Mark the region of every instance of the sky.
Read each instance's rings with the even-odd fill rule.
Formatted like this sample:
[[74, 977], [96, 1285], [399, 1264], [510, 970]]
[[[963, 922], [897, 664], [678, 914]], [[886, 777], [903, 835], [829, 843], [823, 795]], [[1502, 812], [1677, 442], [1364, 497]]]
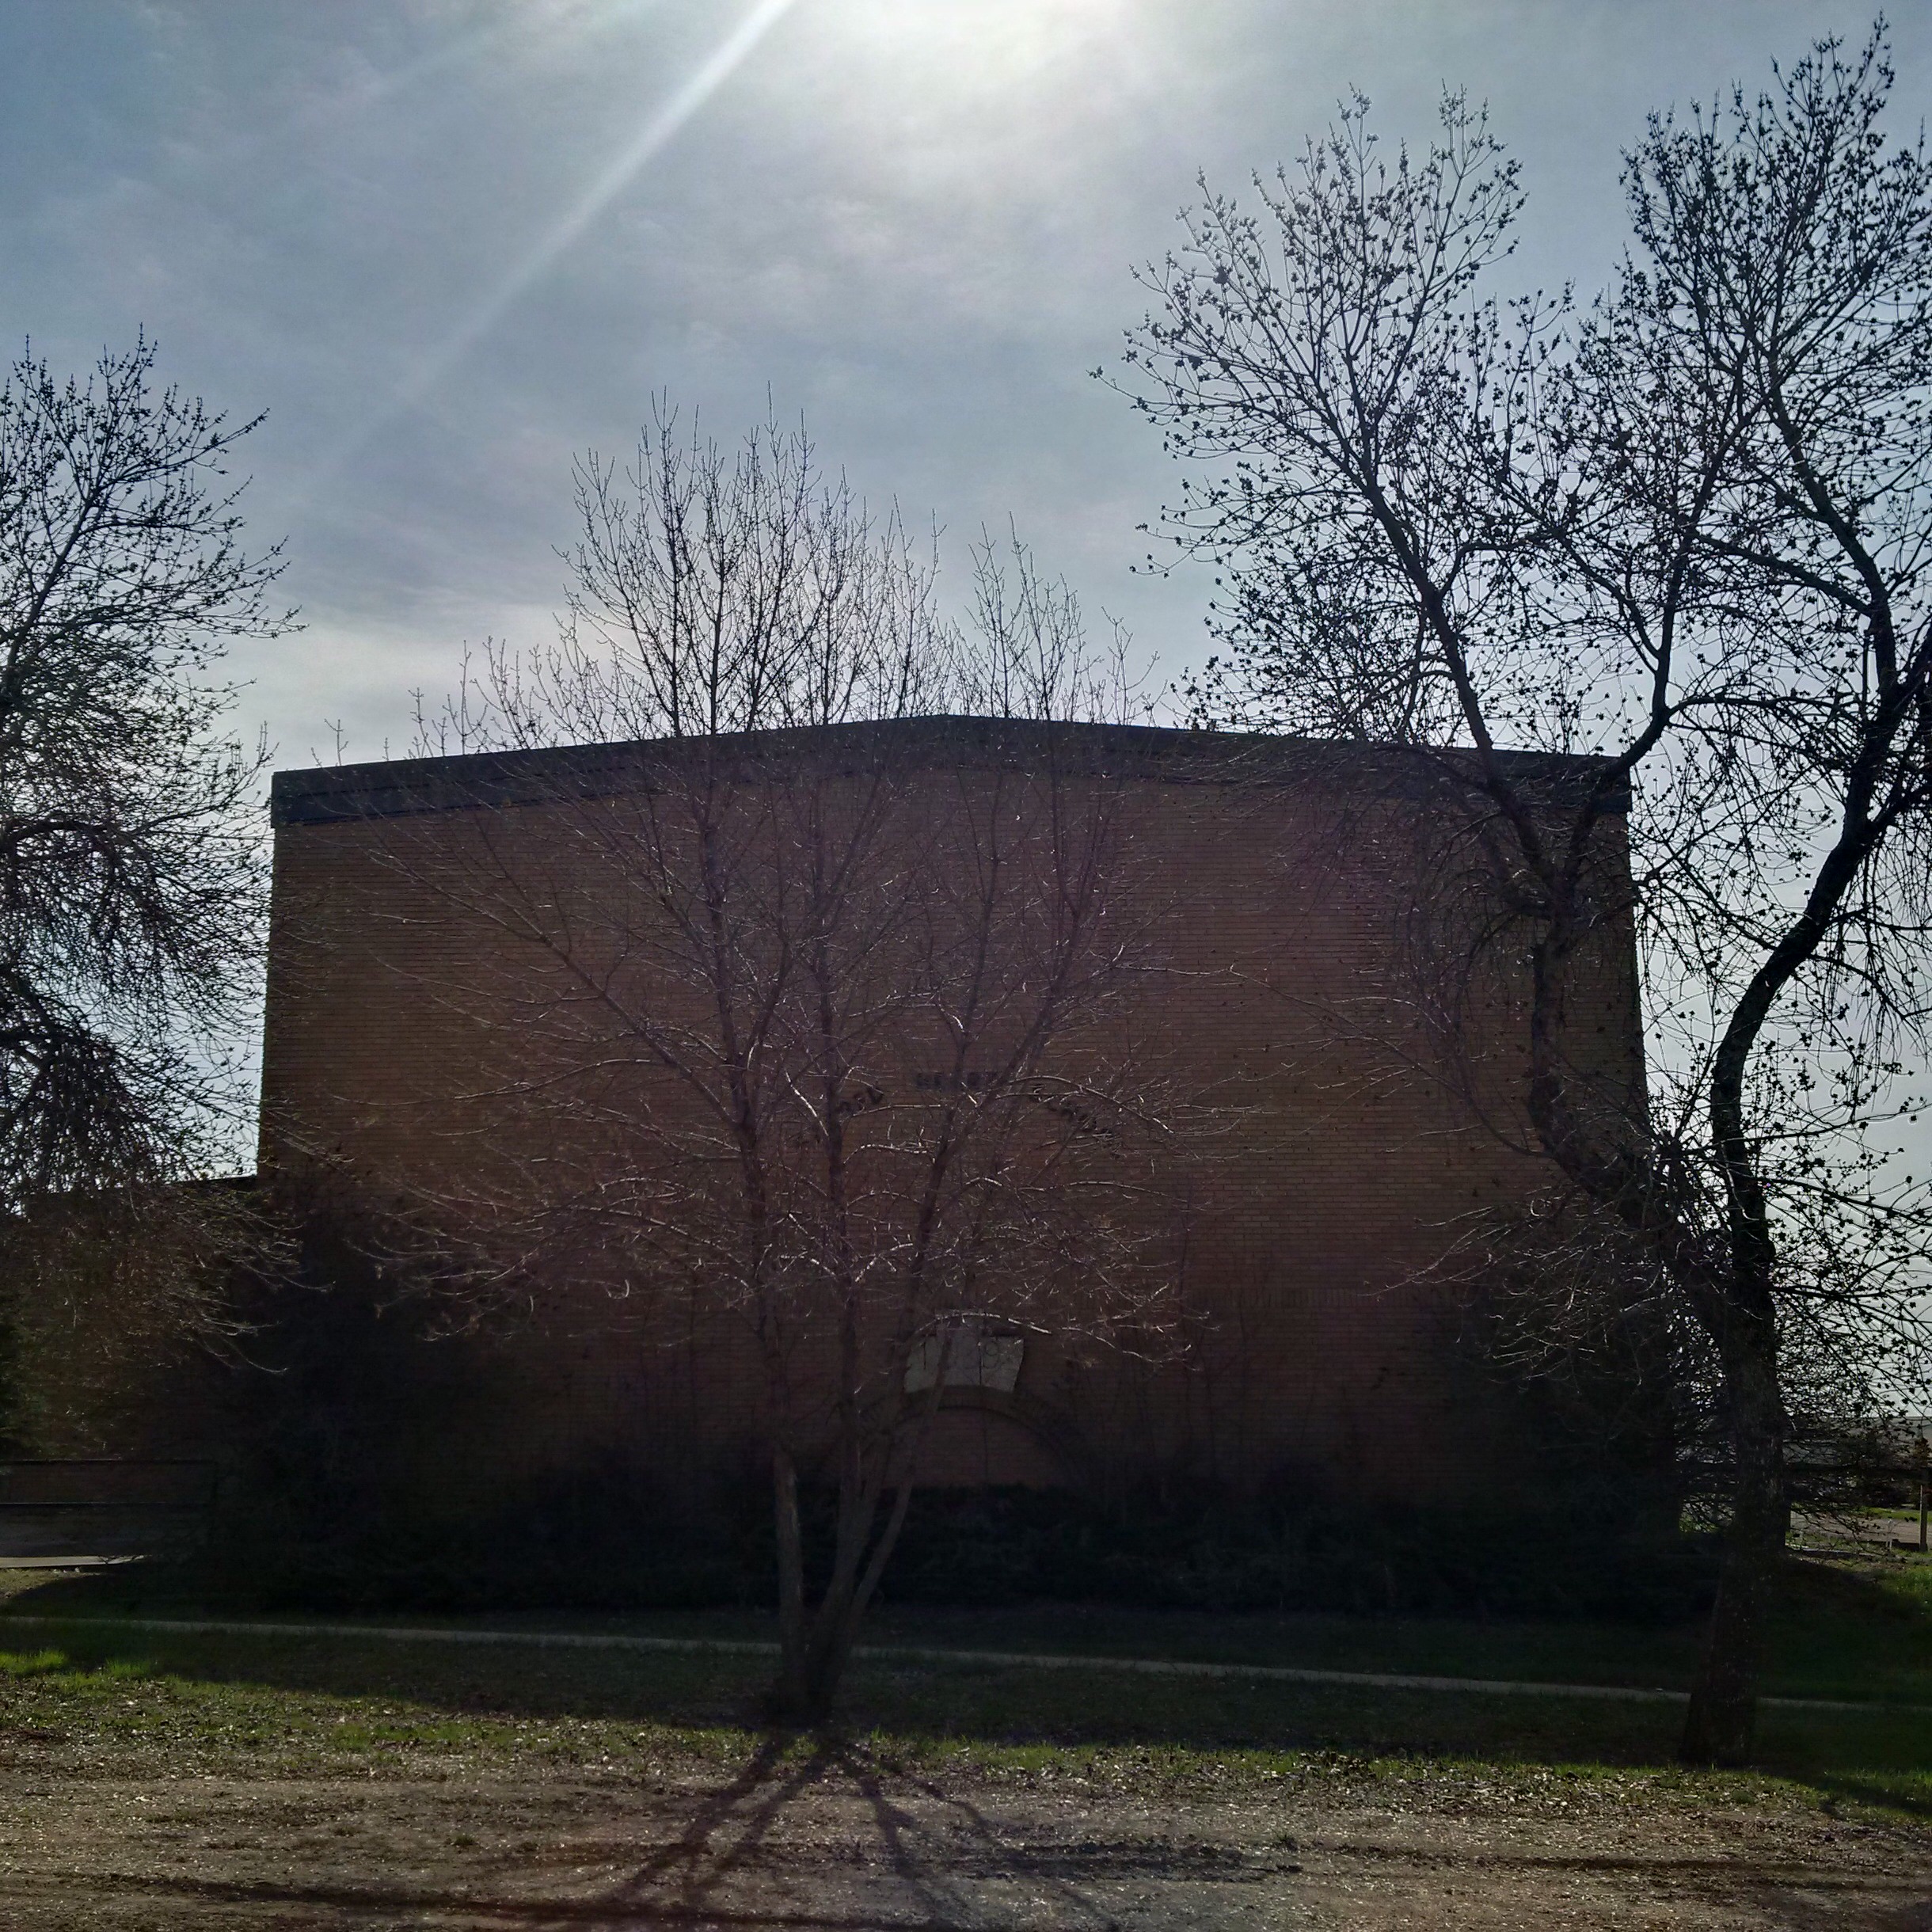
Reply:
[[[1761, 82], [1820, 34], [1864, 35], [1866, 8], [1785, 0], [2, 0], [0, 34], [0, 340], [75, 371], [147, 331], [167, 376], [237, 417], [268, 413], [248, 445], [251, 536], [287, 542], [286, 590], [306, 628], [235, 652], [241, 728], [266, 731], [282, 763], [407, 747], [413, 691], [447, 691], [467, 641], [542, 642], [561, 602], [574, 454], [629, 450], [659, 394], [729, 440], [771, 409], [808, 422], [825, 457], [874, 503], [941, 529], [949, 583], [964, 594], [968, 539], [1009, 519], [1087, 606], [1128, 626], [1155, 690], [1203, 654], [1208, 586], [1194, 571], [1137, 575], [1148, 523], [1176, 483], [1153, 432], [1099, 380], [1144, 305], [1133, 271], [1168, 248], [1198, 177], [1233, 189], [1295, 154], [1352, 88], [1367, 94], [1384, 138], [1426, 144], [1445, 84], [1484, 101], [1530, 192], [1516, 276], [1523, 287], [1597, 286], [1621, 245], [1619, 159], [1651, 109]], [[1916, 123], [1932, 81], [1932, 7], [1916, 0], [1893, 23], [1900, 122]]]

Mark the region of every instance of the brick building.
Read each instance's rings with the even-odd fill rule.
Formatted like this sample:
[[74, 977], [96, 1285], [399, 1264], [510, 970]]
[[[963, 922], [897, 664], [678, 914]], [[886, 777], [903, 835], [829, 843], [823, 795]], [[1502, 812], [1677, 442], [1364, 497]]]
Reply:
[[[830, 760], [854, 782], [889, 757], [935, 822], [999, 778], [1033, 783], [1048, 767], [1070, 797], [1106, 789], [1125, 854], [1119, 889], [1149, 950], [1135, 995], [1110, 1022], [1219, 1109], [1189, 1183], [1184, 1344], [1161, 1355], [1069, 1350], [1036, 1331], [965, 1335], [915, 1356], [909, 1375], [946, 1381], [924, 1469], [932, 1480], [1101, 1487], [1180, 1476], [1240, 1492], [1287, 1482], [1333, 1495], [1455, 1494], [1523, 1469], [1517, 1420], [1495, 1388], [1458, 1363], [1432, 1268], [1474, 1210], [1522, 1198], [1546, 1177], [1509, 1144], [1522, 993], [1504, 976], [1469, 1002], [1459, 1078], [1441, 1078], [1417, 1027], [1417, 917], [1470, 791], [1394, 751], [1177, 731], [936, 719], [759, 739], [752, 785], [781, 782], [789, 760]], [[506, 1028], [481, 1032], [482, 1005], [510, 998], [536, 968], [451, 880], [481, 853], [567, 882], [571, 918], [593, 928], [627, 889], [582, 817], [652, 792], [676, 747], [580, 747], [283, 772], [274, 779], [274, 907], [264, 1058], [262, 1169], [270, 1173], [321, 1157], [378, 1187], [452, 1195], [473, 1162], [514, 1188], [516, 1124], [497, 1105]], [[416, 1443], [428, 1481], [493, 1489], [599, 1459], [620, 1458], [675, 1489], [742, 1467], [757, 1454], [756, 1360], [740, 1322], [695, 1318], [677, 1335], [622, 1321], [608, 1283], [586, 1280], [504, 1339], [477, 1342], [438, 1369], [435, 1419]], [[1626, 1103], [1641, 1104], [1641, 1039], [1628, 922], [1612, 916], [1570, 1014], [1573, 1055]], [[1605, 904], [1627, 873], [1618, 820], [1604, 839]], [[881, 1086], [933, 1079], [911, 1045]], [[1540, 759], [1554, 801], [1578, 767]]]

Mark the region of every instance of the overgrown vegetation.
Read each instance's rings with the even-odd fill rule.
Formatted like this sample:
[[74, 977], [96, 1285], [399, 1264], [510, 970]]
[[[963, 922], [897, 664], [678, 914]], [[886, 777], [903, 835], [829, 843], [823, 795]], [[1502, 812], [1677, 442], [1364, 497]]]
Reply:
[[[441, 1249], [415, 1254], [409, 1228], [315, 1174], [306, 1190], [283, 1176], [279, 1212], [295, 1230], [292, 1275], [243, 1310], [258, 1320], [248, 1347], [268, 1374], [241, 1373], [226, 1383], [234, 1451], [211, 1545], [192, 1584], [231, 1604], [290, 1610], [611, 1610], [764, 1605], [774, 1599], [777, 1557], [765, 1472], [754, 1466], [697, 1499], [675, 1496], [637, 1452], [619, 1447], [516, 1480], [467, 1485], [450, 1442], [478, 1439], [500, 1407], [514, 1401], [522, 1352], [517, 1333], [435, 1332], [440, 1299], [414, 1277], [443, 1265]], [[1605, 1451], [1603, 1428], [1583, 1428], [1561, 1403], [1525, 1404], [1521, 1418], [1539, 1487], [1463, 1504], [1345, 1500], [1320, 1468], [1280, 1470], [1260, 1494], [1243, 1497], [1200, 1480], [1119, 1487], [1105, 1497], [1029, 1489], [915, 1491], [880, 1586], [886, 1603], [1002, 1605], [1056, 1600], [1193, 1609], [1617, 1617], [1658, 1624], [1707, 1604], [1713, 1564], [1709, 1542], [1681, 1535], [1674, 1471], [1651, 1455], [1647, 1437]], [[837, 1534], [836, 1499], [808, 1474], [799, 1493], [801, 1554], [810, 1587], [823, 1584]]]
[[[880, 1589], [883, 1603], [971, 1607], [1062, 1602], [1214, 1611], [1329, 1611], [1374, 1616], [1456, 1614], [1615, 1617], [1657, 1624], [1690, 1617], [1707, 1605], [1716, 1566], [1708, 1543], [1634, 1524], [1614, 1500], [1542, 1512], [1319, 1504], [1287, 1496], [1244, 1503], [1212, 1493], [1131, 1497], [1109, 1507], [1052, 1491], [917, 1492]], [[625, 1609], [755, 1605], [771, 1602], [776, 1573], [769, 1514], [755, 1485], [720, 1500], [702, 1522], [675, 1515], [626, 1465], [614, 1463], [534, 1484], [489, 1514], [454, 1521], [360, 1493], [365, 1508], [349, 1510], [322, 1496], [305, 1523], [286, 1493], [274, 1498], [278, 1521], [248, 1516], [196, 1579], [227, 1602], [291, 1610]], [[825, 1492], [807, 1489], [801, 1501], [808, 1578], [823, 1576], [835, 1535], [835, 1502]]]

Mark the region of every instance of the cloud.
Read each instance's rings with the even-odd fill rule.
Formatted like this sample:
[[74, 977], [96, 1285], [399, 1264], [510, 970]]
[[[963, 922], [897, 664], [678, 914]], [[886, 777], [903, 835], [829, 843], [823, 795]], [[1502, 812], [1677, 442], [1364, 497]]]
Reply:
[[[547, 273], [704, 107], [794, 3], [796, 0], [752, 0], [752, 4], [690, 74], [647, 113], [641, 125], [569, 200], [459, 324], [414, 366], [386, 407], [356, 425], [330, 454], [309, 485], [335, 475], [350, 457], [395, 415], [417, 403], [500, 323], [514, 304]], [[427, 60], [416, 64], [418, 71], [440, 63]]]
[[[299, 760], [340, 713], [364, 744], [405, 736], [409, 692], [475, 636], [538, 633], [559, 598], [572, 451], [625, 449], [664, 387], [728, 435], [766, 405], [808, 413], [824, 451], [868, 493], [964, 534], [1013, 513], [1045, 558], [1176, 667], [1198, 650], [1205, 587], [1129, 574], [1173, 477], [1140, 423], [1086, 376], [1143, 306], [1129, 270], [1166, 246], [1197, 168], [1227, 187], [1293, 151], [1352, 85], [1371, 93], [1383, 124], [1426, 138], [1442, 82], [1466, 83], [1523, 158], [1532, 197], [1519, 270], [1530, 283], [1598, 280], [1617, 245], [1618, 150], [1662, 95], [1707, 94], [1833, 25], [1862, 32], [1865, 8], [1783, 0], [1687, 8], [1652, 0], [336, 0], [322, 6], [75, 8], [63, 0], [18, 0], [0, 12], [0, 331], [79, 367], [146, 323], [173, 375], [234, 412], [272, 411], [253, 449], [253, 527], [290, 539], [290, 588], [314, 622], [300, 642], [260, 654], [249, 703]], [[1932, 23], [1898, 23], [1901, 98], [1922, 93]]]

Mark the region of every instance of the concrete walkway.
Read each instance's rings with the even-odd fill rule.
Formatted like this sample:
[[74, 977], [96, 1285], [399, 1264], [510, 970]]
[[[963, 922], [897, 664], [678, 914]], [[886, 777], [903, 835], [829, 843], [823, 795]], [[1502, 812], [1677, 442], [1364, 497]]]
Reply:
[[[1688, 1702], [1687, 1691], [1668, 1688], [1479, 1679], [1420, 1674], [1353, 1671], [1248, 1664], [899, 1646], [857, 1646], [855, 1660], [940, 1666], [1085, 1671], [1219, 1679], [1239, 1679], [1466, 1694], [1524, 1696], [1682, 1704]], [[425, 1642], [620, 1651], [774, 1656], [779, 1653], [777, 1644], [762, 1641], [652, 1637], [624, 1633], [514, 1630], [351, 1623], [44, 1615], [0, 1612], [0, 1632], [11, 1626], [189, 1635], [208, 1634], [400, 1642]], [[1932, 1714], [1932, 1706], [1767, 1695], [1759, 1700], [1765, 1708], [1845, 1713]]]

